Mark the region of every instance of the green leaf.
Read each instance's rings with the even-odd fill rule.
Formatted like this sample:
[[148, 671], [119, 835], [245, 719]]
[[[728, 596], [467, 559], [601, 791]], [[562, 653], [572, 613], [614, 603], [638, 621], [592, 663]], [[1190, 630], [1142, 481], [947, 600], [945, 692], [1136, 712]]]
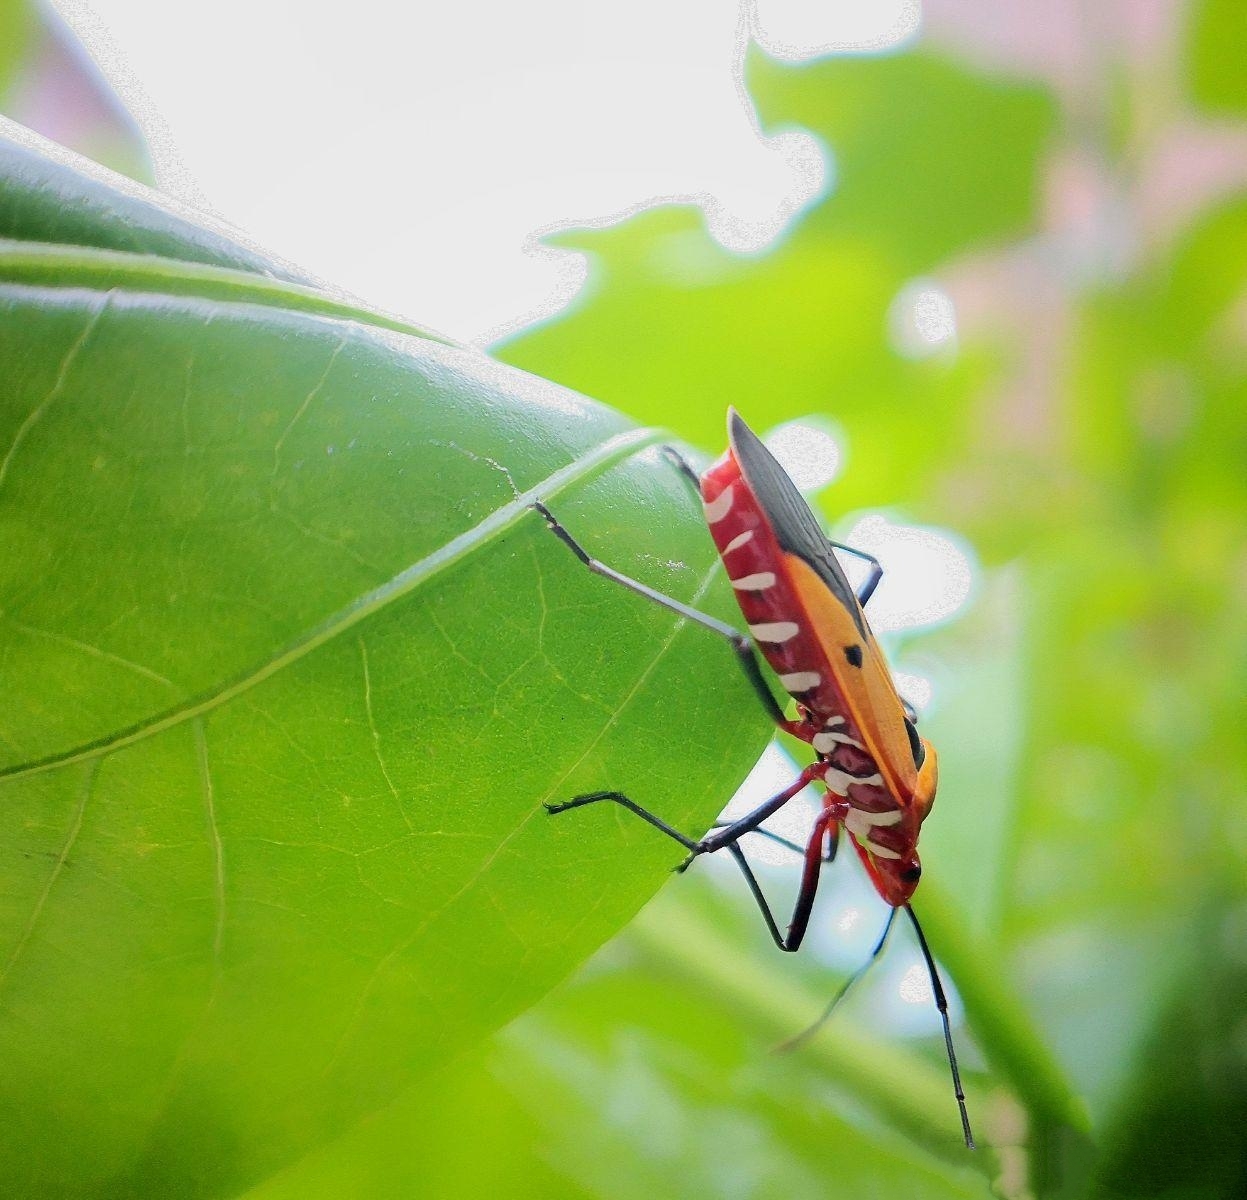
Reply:
[[290, 282], [315, 283], [308, 276], [257, 248], [243, 243], [240, 235], [200, 214], [47, 140], [0, 115], [0, 237], [37, 242], [91, 246], [249, 271]]
[[1247, 113], [1247, 80], [1243, 67], [1243, 48], [1247, 41], [1247, 9], [1237, 0], [1199, 0], [1191, 9], [1188, 49], [1190, 88], [1197, 103], [1214, 112], [1242, 115]]
[[1055, 120], [1054, 104], [1041, 88], [1002, 78], [992, 78], [923, 51], [879, 56], [836, 56], [793, 67], [753, 52], [747, 61], [746, 80], [764, 125], [771, 130], [794, 125], [814, 131], [830, 148], [833, 175], [828, 196], [810, 215], [800, 234], [806, 238], [817, 233], [877, 247], [909, 275], [929, 271], [959, 252], [1013, 239], [1029, 230], [1035, 214], [1038, 168]]
[[[1240, 1133], [1247, 1118], [1247, 1073], [1242, 1046], [1242, 1000], [1247, 984], [1242, 951], [1244, 910], [1240, 903], [1227, 911], [1208, 908], [1193, 924], [1194, 953], [1183, 957], [1193, 969], [1171, 994], [1148, 1038], [1121, 1108], [1114, 1120], [1108, 1153], [1098, 1172], [1096, 1195], [1115, 1198], [1164, 1196], [1208, 1200], [1241, 1196], [1247, 1183], [1247, 1161]], [[1156, 1130], [1199, 1129], [1196, 1139], [1156, 1135]]]
[[540, 803], [609, 784], [657, 799], [675, 822], [704, 828], [768, 736], [729, 654], [670, 615], [588, 574], [526, 505], [540, 495], [599, 556], [663, 589], [726, 614], [732, 605], [686, 484], [656, 452], [661, 437], [579, 397], [456, 348], [396, 330], [359, 309], [272, 280], [186, 263], [236, 259], [225, 242], [159, 219], [152, 201], [20, 151], [6, 230], [48, 238], [59, 226], [108, 246], [137, 219], [173, 258], [30, 246], [0, 254], [0, 543], [0, 651], [7, 700], [0, 715], [0, 839], [6, 866], [0, 914], [0, 1189], [10, 1194], [215, 1195], [261, 1179], [390, 1101], [430, 1068], [520, 1012], [626, 920], [668, 874], [671, 847], [603, 811], [547, 820]]
[[8, 92], [18, 74], [29, 45], [35, 25], [35, 18], [28, 0], [0, 0], [0, 104], [6, 101]]

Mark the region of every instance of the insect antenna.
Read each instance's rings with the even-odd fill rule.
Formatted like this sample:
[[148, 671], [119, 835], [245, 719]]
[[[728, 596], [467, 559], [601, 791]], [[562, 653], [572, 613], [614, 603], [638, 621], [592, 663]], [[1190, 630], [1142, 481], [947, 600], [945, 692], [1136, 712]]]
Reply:
[[845, 981], [819, 1016], [813, 1023], [795, 1035], [775, 1047], [776, 1053], [786, 1053], [796, 1049], [810, 1039], [829, 1019], [851, 989], [866, 973], [881, 956], [894, 922], [897, 910], [892, 908], [879, 938], [868, 959]]
[[975, 1144], [969, 1119], [952, 1037], [946, 996], [932, 955], [917, 917], [910, 904], [904, 906], [914, 928], [928, 971], [937, 1007], [941, 1017], [946, 1048], [956, 1098], [959, 1108], [965, 1144], [970, 1149], [975, 1149]]

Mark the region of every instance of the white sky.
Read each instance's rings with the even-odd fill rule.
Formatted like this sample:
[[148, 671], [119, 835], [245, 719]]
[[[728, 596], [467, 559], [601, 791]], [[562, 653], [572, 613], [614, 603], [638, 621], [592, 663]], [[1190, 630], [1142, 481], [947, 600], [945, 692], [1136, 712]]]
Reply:
[[[745, 26], [733, 0], [633, 0], [623, 5], [578, 0], [461, 0], [456, 5], [359, 0], [350, 6], [316, 0], [219, 0], [208, 7], [141, 0], [54, 0], [138, 117], [154, 148], [162, 185], [214, 211], [278, 254], [370, 302], [463, 340], [479, 340], [569, 300], [581, 276], [575, 256], [533, 252], [533, 233], [559, 224], [601, 221], [663, 196], [706, 196], [716, 237], [738, 248], [764, 244], [822, 187], [822, 154], [812, 139], [796, 131], [768, 142], [759, 136], [736, 74]], [[838, 48], [881, 48], [915, 32], [919, 0], [758, 0], [758, 35], [776, 52], [794, 58]]]

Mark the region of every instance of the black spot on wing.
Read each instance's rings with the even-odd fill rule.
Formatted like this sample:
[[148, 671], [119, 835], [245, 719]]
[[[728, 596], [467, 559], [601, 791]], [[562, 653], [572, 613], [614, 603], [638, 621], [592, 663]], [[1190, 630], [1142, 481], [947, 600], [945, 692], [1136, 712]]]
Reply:
[[856, 668], [861, 668], [863, 661], [862, 647], [859, 645], [854, 645], [843, 648], [846, 660], [849, 664]]
[[791, 479], [760, 440], [733, 409], [729, 411], [729, 439], [745, 480], [765, 513], [782, 548], [804, 560], [816, 573], [851, 616], [865, 640], [869, 636], [857, 597], [816, 518]]

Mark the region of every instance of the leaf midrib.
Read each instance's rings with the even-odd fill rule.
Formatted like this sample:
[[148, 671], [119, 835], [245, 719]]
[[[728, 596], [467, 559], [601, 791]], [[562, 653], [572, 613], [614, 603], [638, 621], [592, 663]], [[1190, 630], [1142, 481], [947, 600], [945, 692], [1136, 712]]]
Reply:
[[498, 537], [523, 517], [535, 500], [555, 497], [573, 484], [610, 468], [662, 439], [663, 432], [648, 426], [616, 435], [551, 474], [451, 540], [381, 584], [354, 599], [286, 645], [274, 655], [214, 689], [102, 737], [38, 759], [0, 768], [0, 781], [30, 777], [68, 764], [96, 758], [140, 741], [202, 715], [237, 697], [392, 603], [406, 597], [419, 586]]

